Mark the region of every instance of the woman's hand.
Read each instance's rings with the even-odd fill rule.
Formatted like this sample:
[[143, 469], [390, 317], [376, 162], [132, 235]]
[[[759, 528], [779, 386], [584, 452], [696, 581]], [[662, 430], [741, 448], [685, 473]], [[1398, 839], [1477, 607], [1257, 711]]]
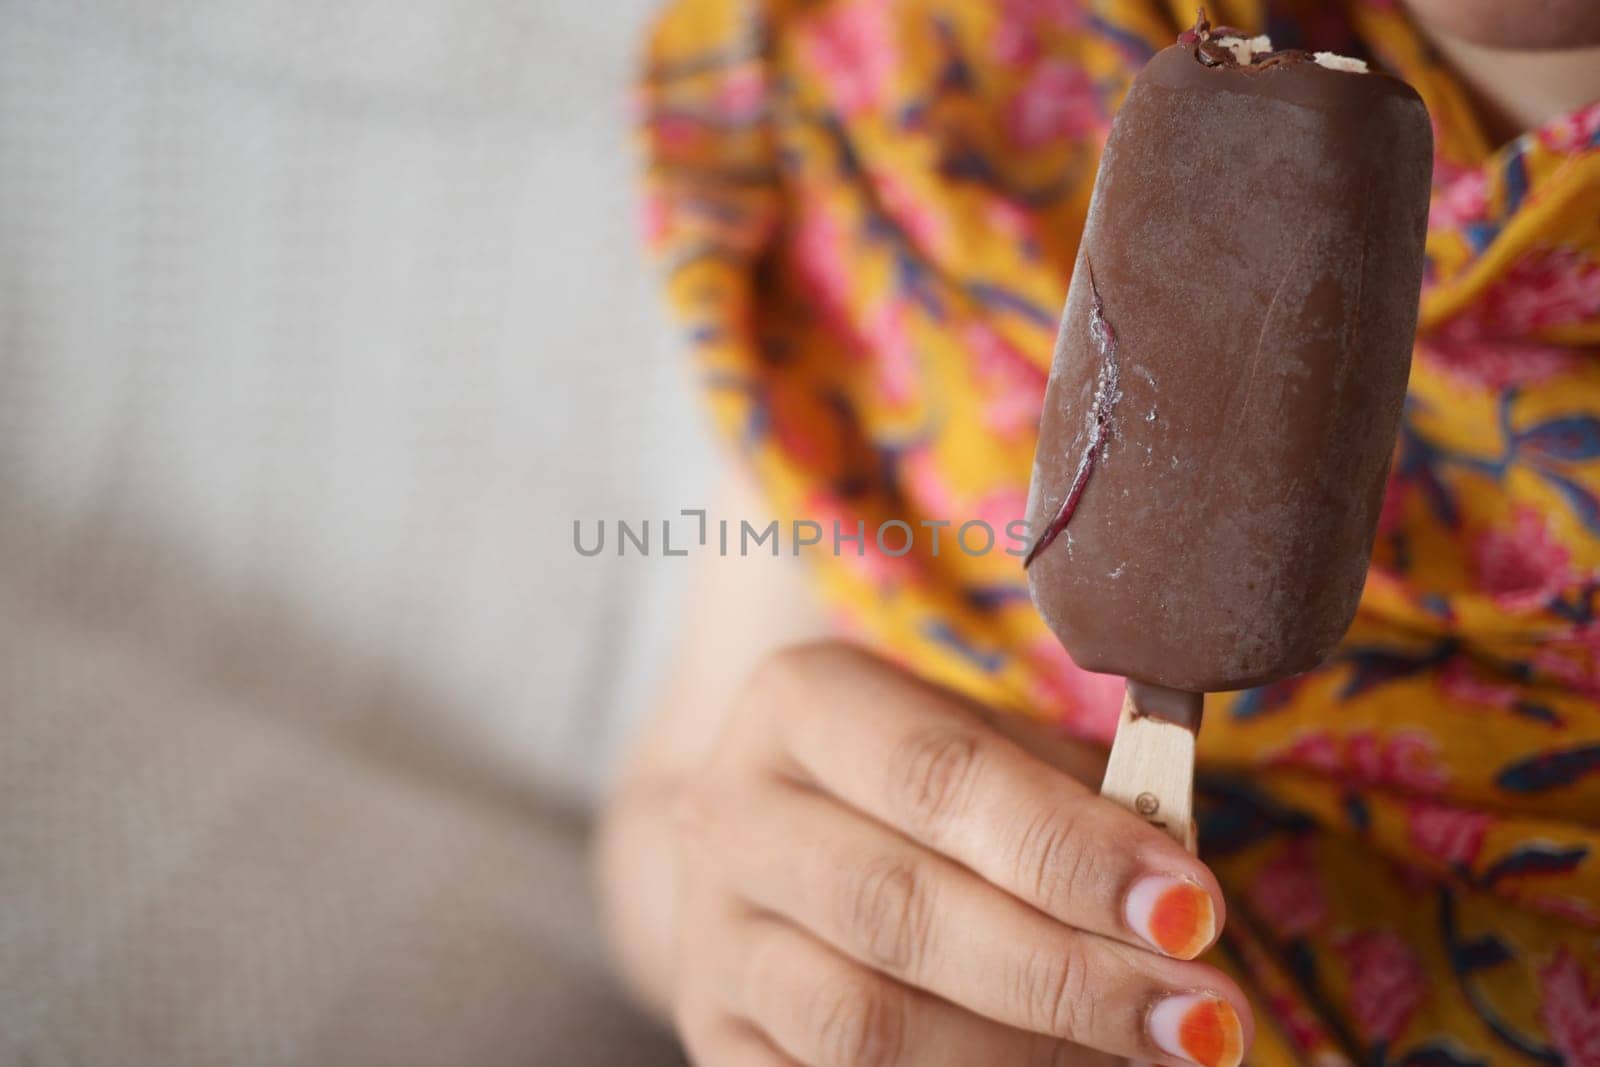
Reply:
[[672, 996], [675, 1021], [696, 1063], [709, 1067], [781, 1064], [851, 1067], [1091, 1063], [1122, 1056], [1171, 1062], [1236, 1064], [1254, 1031], [1248, 1003], [1236, 985], [1216, 969], [1190, 960], [1213, 941], [1224, 917], [1221, 893], [1208, 868], [1164, 835], [1007, 739], [973, 706], [846, 645], [819, 644], [779, 652], [765, 660], [739, 694], [707, 762], [678, 790], [677, 954]]

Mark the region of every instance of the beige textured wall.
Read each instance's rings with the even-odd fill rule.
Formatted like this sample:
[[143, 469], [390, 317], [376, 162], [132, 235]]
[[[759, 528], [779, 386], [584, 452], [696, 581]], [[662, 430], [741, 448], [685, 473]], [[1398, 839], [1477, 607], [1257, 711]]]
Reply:
[[0, 0], [0, 1063], [263, 1067], [300, 1064], [627, 1067], [678, 1062], [669, 1040], [629, 1011], [608, 982], [583, 869], [581, 810], [665, 649], [683, 561], [579, 560], [570, 547], [573, 517], [658, 514], [702, 499], [709, 460], [674, 344], [634, 252], [623, 88], [645, 3], [635, 0]]
[[636, 253], [624, 97], [645, 0], [344, 0], [292, 5], [266, 0], [0, 0], [0, 536], [4, 561], [97, 625], [119, 627], [187, 670], [291, 678], [300, 697], [280, 712], [361, 736], [445, 748], [486, 774], [587, 795], [662, 655], [683, 561], [578, 560], [570, 547], [572, 517], [660, 515], [704, 500], [709, 460], [680, 356]]

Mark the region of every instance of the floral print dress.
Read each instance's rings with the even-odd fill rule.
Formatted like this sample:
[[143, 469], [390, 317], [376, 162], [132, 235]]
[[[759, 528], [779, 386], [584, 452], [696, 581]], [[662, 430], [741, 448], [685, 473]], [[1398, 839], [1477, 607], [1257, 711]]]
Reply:
[[[1238, 976], [1259, 1007], [1254, 1064], [1600, 1065], [1600, 342], [1600, 102], [1495, 148], [1485, 137], [1466, 98], [1390, 0], [1302, 3], [1212, 0], [1212, 20], [1271, 35], [1275, 44], [1358, 55], [1409, 80], [1421, 93], [1435, 122], [1436, 161], [1425, 281], [1409, 396], [1362, 608], [1344, 644], [1321, 669], [1259, 690], [1209, 697], [1201, 748], [1201, 851], [1229, 893], [1229, 929], [1214, 961]], [[650, 38], [640, 89], [647, 237], [688, 334], [715, 421], [761, 477], [778, 516], [830, 523], [982, 519], [998, 530], [1022, 515], [1053, 337], [1108, 122], [1139, 66], [1193, 18], [1193, 4], [1144, 0], [673, 0]], [[1088, 738], [1109, 739], [1122, 683], [1076, 669], [1029, 605], [1019, 560], [1002, 552], [881, 551], [869, 533], [860, 552], [813, 553], [815, 578], [844, 630], [928, 678]]]

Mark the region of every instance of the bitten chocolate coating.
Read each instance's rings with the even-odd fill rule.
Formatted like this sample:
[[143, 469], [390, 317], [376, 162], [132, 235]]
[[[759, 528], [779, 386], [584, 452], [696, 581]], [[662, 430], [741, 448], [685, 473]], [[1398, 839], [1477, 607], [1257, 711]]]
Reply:
[[[1420, 289], [1432, 153], [1429, 119], [1417, 93], [1394, 77], [1326, 69], [1305, 56], [1285, 55], [1256, 67], [1203, 65], [1192, 42], [1164, 49], [1139, 74], [1118, 114], [1103, 155], [1057, 343], [1030, 492], [1029, 531], [1040, 539], [1079, 487], [1064, 528], [1028, 565], [1035, 604], [1078, 665], [1193, 692], [1243, 688], [1301, 672], [1318, 664], [1349, 628], [1362, 589], [1407, 381]], [[1097, 307], [1111, 344], [1092, 336]]]

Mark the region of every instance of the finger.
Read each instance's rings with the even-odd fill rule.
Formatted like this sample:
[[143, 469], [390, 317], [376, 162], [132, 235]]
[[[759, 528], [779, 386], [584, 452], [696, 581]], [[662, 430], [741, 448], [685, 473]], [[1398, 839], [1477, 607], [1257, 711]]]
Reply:
[[684, 859], [677, 910], [678, 956], [672, 1001], [674, 1027], [694, 1067], [778, 1067], [800, 1067], [775, 1047], [757, 1028], [727, 1011], [718, 957], [729, 951], [740, 921], [749, 911], [721, 882], [698, 834], [686, 839], [697, 847]]
[[714, 1016], [684, 1035], [686, 1048], [695, 1067], [803, 1067], [800, 1063], [775, 1046], [769, 1039], [750, 1023], [727, 1016]]
[[1196, 1015], [1193, 1024], [1219, 1032], [1207, 1062], [1227, 1062], [1245, 1046], [1250, 1009], [1241, 991], [1221, 972], [1205, 964], [1177, 961], [1065, 926], [979, 879], [971, 872], [816, 793], [774, 783], [746, 793], [740, 811], [718, 826], [720, 873], [730, 889], [761, 908], [783, 915], [855, 960], [1008, 1026], [1120, 1054], [1152, 1057], [1173, 1051], [1171, 1033], [1150, 1026], [1171, 1020], [1174, 1009], [1159, 1006], [1197, 989], [1221, 1008]]
[[[791, 673], [805, 691], [792, 696], [777, 719], [778, 741], [803, 779], [961, 864], [1029, 904], [1070, 925], [1183, 959], [1192, 959], [1215, 941], [1225, 915], [1220, 887], [1206, 866], [1157, 829], [1028, 753], [986, 725], [964, 702], [947, 692], [911, 680], [865, 654], [828, 647], [794, 654], [823, 657], [829, 662], [791, 664]], [[784, 687], [781, 668], [775, 685]]]
[[964, 1067], [979, 1063], [1016, 1064], [1020, 1067], [1057, 1067], [1084, 1062], [1078, 1050], [1066, 1043], [1005, 1027], [909, 987], [844, 957], [785, 921], [752, 914], [745, 919], [746, 931], [739, 941], [750, 951], [736, 965], [738, 973], [732, 982], [749, 1017], [784, 1051], [811, 1067]]

